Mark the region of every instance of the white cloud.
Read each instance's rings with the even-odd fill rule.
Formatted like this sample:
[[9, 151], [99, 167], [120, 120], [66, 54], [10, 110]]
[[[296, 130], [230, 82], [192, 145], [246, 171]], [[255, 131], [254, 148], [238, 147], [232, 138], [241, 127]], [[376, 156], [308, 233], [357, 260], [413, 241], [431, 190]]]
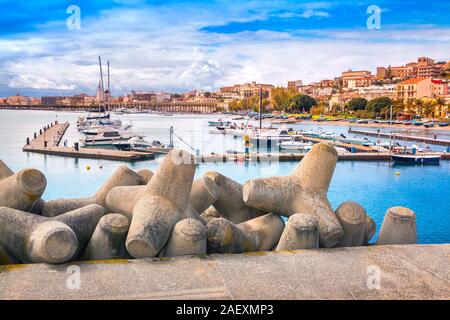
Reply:
[[[422, 55], [443, 59], [449, 59], [444, 54], [450, 52], [449, 29], [437, 28], [430, 26], [419, 29], [405, 26], [400, 30], [387, 26], [385, 30], [370, 31], [366, 30], [298, 30], [290, 32], [257, 31], [232, 34], [216, 34], [199, 31], [204, 26], [225, 24], [234, 21], [250, 21], [267, 18], [273, 2], [251, 2], [229, 7], [221, 10], [205, 7], [160, 6], [137, 10], [114, 9], [102, 12], [100, 17], [83, 20], [81, 30], [77, 31], [47, 29], [37, 35], [0, 39], [1, 50], [0, 55], [0, 83], [5, 83], [12, 88], [70, 90], [94, 94], [98, 81], [97, 55], [111, 61], [111, 74], [113, 94], [121, 94], [133, 90], [163, 90], [182, 91], [196, 88], [209, 90], [225, 85], [253, 80], [280, 85], [286, 85], [286, 80], [301, 79], [308, 82], [337, 76], [347, 68], [375, 70], [377, 65], [402, 64]], [[286, 12], [300, 12], [303, 16], [320, 15], [326, 16], [327, 3], [321, 3], [316, 6], [305, 4], [300, 9], [287, 6]]]

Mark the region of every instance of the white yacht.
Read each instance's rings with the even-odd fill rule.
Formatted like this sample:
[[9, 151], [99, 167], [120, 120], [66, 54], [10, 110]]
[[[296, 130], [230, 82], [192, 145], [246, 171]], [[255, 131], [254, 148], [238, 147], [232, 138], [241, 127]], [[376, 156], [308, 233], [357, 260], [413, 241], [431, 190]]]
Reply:
[[135, 136], [126, 141], [122, 141], [114, 142], [113, 144], [117, 149], [125, 151], [151, 152], [153, 148], [165, 148], [165, 145], [158, 141], [152, 141], [151, 143], [145, 140], [143, 137], [139, 136]]
[[120, 142], [127, 141], [136, 135], [130, 133], [119, 130], [109, 128], [105, 128], [101, 130], [95, 135], [87, 136], [83, 139], [81, 139], [85, 146], [111, 146], [116, 142]]
[[312, 148], [313, 144], [310, 142], [304, 142], [293, 140], [289, 141], [283, 141], [279, 143], [279, 145], [280, 149], [285, 150], [292, 150], [303, 151], [307, 152]]

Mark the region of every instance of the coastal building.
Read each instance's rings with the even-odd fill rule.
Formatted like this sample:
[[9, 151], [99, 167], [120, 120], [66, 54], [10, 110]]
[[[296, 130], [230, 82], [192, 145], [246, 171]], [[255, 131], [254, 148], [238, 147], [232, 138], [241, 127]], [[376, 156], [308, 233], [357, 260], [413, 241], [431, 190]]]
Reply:
[[31, 101], [30, 97], [22, 96], [18, 93], [14, 96], [11, 96], [7, 98], [7, 104], [12, 105], [30, 105]]
[[221, 93], [232, 93], [239, 94], [242, 98], [247, 98], [255, 96], [259, 96], [260, 89], [262, 89], [263, 95], [265, 97], [269, 97], [270, 93], [270, 90], [275, 87], [274, 86], [270, 84], [259, 84], [253, 81], [254, 82], [249, 83], [239, 84], [232, 85], [234, 86], [221, 87], [219, 91]]
[[100, 81], [99, 82], [96, 93], [96, 102], [99, 103], [103, 101], [104, 101], [105, 97], [103, 88]]
[[353, 80], [367, 78], [372, 78], [372, 75], [370, 71], [363, 70], [359, 71], [347, 70], [349, 71], [342, 72], [341, 77], [343, 84], [344, 87], [348, 87], [348, 84], [349, 80]]
[[296, 80], [294, 81], [288, 81], [287, 86], [288, 90], [293, 91], [298, 91], [298, 88], [302, 86], [303, 85], [303, 81], [301, 80]]
[[402, 79], [411, 78], [431, 78], [438, 77], [442, 71], [445, 67], [445, 63], [441, 62], [437, 63], [432, 59], [427, 57], [418, 57], [416, 62], [410, 62], [403, 66], [390, 66], [386, 68], [384, 67], [377, 67], [377, 71], [376, 78], [381, 80], [386, 79], [394, 79], [398, 78]]
[[390, 84], [388, 85], [372, 85], [364, 87], [360, 87], [356, 90], [358, 94], [362, 97], [368, 99], [366, 100], [371, 100], [377, 98], [384, 97], [388, 97], [392, 99], [395, 99], [397, 95], [396, 89], [396, 85], [394, 84]]
[[372, 85], [375, 80], [375, 78], [371, 76], [369, 77], [356, 78], [348, 79], [347, 82], [347, 88], [351, 89], [355, 89], [361, 87], [367, 87], [371, 85]]
[[45, 96], [41, 97], [41, 104], [44, 106], [53, 106], [57, 104], [58, 97], [54, 96]]
[[433, 87], [431, 78], [412, 78], [407, 80], [406, 80], [396, 84], [396, 90], [397, 96], [396, 94], [397, 99], [404, 100], [404, 101], [416, 99], [420, 99], [426, 97], [433, 97]]

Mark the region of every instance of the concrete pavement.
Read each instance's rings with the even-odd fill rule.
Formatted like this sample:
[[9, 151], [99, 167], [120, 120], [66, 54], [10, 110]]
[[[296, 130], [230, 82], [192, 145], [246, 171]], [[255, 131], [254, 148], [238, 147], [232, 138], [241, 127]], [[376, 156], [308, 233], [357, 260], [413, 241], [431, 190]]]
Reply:
[[200, 257], [186, 257], [166, 259], [118, 260], [73, 263], [57, 266], [44, 264], [0, 266], [0, 299], [271, 299], [450, 299], [450, 244], [440, 245], [422, 245], [378, 246], [281, 252], [264, 252], [235, 255], [215, 255]]

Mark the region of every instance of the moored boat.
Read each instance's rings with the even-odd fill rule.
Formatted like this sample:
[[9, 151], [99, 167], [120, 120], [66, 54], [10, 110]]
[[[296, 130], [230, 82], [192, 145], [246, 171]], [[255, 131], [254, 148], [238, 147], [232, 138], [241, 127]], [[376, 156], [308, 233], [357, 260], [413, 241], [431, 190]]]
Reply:
[[440, 162], [441, 156], [439, 155], [417, 155], [400, 154], [396, 155], [392, 155], [392, 159], [395, 163], [402, 164], [439, 164]]

